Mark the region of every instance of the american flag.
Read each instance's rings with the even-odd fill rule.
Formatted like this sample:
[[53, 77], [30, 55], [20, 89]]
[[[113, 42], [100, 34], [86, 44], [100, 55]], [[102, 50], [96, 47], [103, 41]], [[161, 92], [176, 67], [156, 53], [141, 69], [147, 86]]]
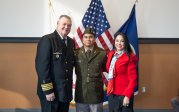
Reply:
[[85, 28], [90, 27], [95, 35], [96, 41], [96, 45], [101, 48], [105, 49], [107, 51], [111, 50], [113, 47], [113, 36], [109, 30], [110, 29], [110, 25], [107, 19], [105, 14], [104, 9], [100, 0], [91, 0], [91, 2], [88, 9], [87, 10], [82, 20], [82, 21], [81, 25], [77, 28], [77, 31], [75, 35], [74, 34], [74, 39], [76, 44], [76, 48], [82, 47], [83, 46], [82, 41], [82, 35], [85, 29]]

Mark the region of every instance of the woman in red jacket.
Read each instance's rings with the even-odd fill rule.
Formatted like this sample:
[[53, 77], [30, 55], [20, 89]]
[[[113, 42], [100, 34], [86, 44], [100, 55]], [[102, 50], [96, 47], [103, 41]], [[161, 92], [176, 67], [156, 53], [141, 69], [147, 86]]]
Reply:
[[112, 112], [133, 112], [133, 101], [134, 95], [133, 97], [134, 91], [134, 89], [137, 84], [137, 75], [136, 71], [137, 59], [136, 55], [133, 53], [128, 40], [126, 36], [122, 33], [119, 33], [115, 38], [114, 50], [113, 50], [108, 53], [108, 57], [106, 65], [106, 68], [108, 72], [108, 77], [107, 75], [108, 80], [108, 84], [107, 93], [109, 95], [108, 100], [109, 98], [109, 111]]

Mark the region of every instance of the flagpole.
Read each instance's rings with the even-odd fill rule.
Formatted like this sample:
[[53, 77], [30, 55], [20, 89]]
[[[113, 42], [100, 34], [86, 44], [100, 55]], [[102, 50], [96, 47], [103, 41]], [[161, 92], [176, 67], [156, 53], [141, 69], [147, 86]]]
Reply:
[[54, 5], [53, 1], [54, 2], [53, 0], [48, 0], [49, 2], [49, 32], [51, 32], [51, 30], [55, 28], [55, 25], [56, 21], [54, 23], [54, 17], [56, 20], [57, 17], [56, 13], [55, 12]]
[[52, 9], [52, 11], [54, 14], [56, 16], [53, 4], [51, 0], [49, 0], [49, 9]]
[[138, 0], [134, 0], [134, 4], [137, 4]]

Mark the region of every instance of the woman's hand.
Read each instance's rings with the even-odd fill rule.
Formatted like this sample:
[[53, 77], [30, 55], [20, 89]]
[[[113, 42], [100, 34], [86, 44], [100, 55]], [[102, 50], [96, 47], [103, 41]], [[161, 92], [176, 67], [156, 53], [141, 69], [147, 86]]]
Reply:
[[126, 95], [123, 100], [123, 106], [129, 106], [130, 100]]

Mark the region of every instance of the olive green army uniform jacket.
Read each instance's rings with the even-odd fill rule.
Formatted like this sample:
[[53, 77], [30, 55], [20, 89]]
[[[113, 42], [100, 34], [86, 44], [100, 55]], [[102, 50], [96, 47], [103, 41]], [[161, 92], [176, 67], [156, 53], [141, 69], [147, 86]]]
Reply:
[[81, 48], [76, 50], [75, 53], [75, 71], [77, 79], [76, 82], [75, 98], [75, 102], [80, 103], [96, 104], [99, 103], [103, 102], [104, 96], [103, 84], [102, 77], [102, 72], [105, 71], [106, 57], [106, 53], [103, 49], [96, 47], [94, 47], [92, 51], [89, 59], [87, 58], [84, 47]]

